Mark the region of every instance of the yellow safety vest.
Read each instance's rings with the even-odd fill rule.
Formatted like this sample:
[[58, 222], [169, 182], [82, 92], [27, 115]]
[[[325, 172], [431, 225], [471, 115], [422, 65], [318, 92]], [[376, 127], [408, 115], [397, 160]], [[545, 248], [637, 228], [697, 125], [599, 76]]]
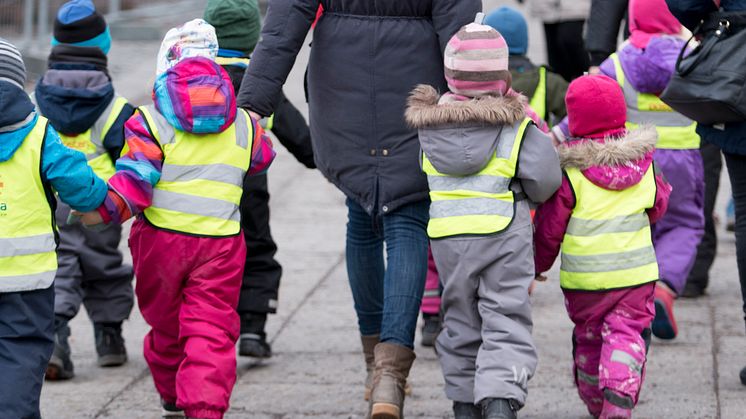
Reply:
[[529, 104], [536, 114], [543, 120], [547, 121], [547, 72], [546, 67], [541, 66], [538, 68], [539, 76], [539, 81]]
[[656, 195], [655, 171], [651, 165], [640, 183], [624, 190], [608, 190], [594, 184], [585, 177], [579, 169], [569, 168], [566, 173], [576, 197], [576, 204], [571, 216], [561, 248], [560, 284], [564, 289], [587, 290], [604, 290], [628, 287], [655, 281], [659, 276], [649, 220], [646, 210], [654, 206]]
[[631, 84], [626, 82], [623, 68], [617, 54], [610, 55], [615, 67], [616, 78], [624, 93], [627, 109], [627, 127], [632, 129], [642, 124], [650, 124], [655, 126], [658, 134], [658, 140], [655, 148], [664, 149], [699, 149], [700, 143], [700, 138], [696, 132], [696, 122], [676, 112], [656, 95], [637, 92]]
[[154, 186], [152, 205], [144, 210], [144, 217], [157, 228], [201, 236], [222, 237], [240, 234], [240, 216], [239, 207], [244, 177], [249, 168], [254, 134], [250, 117], [244, 110], [239, 109], [234, 123], [221, 133], [209, 134], [194, 134], [174, 129], [153, 105], [138, 108], [146, 121], [153, 136], [159, 144], [164, 154], [164, 160], [160, 181]]
[[53, 282], [57, 268], [55, 230], [53, 222], [54, 216], [42, 178], [40, 169], [42, 152], [48, 121], [40, 115], [35, 125], [11, 159], [0, 163], [0, 292], [9, 292], [24, 291], [48, 288]]
[[70, 136], [60, 133], [61, 141], [68, 147], [83, 152], [86, 156], [89, 165], [98, 176], [107, 182], [115, 173], [115, 164], [104, 147], [103, 141], [107, 134], [127, 103], [127, 100], [120, 96], [116, 96], [94, 124], [89, 130], [76, 136]]
[[468, 235], [486, 235], [498, 233], [506, 229], [514, 218], [515, 194], [510, 188], [511, 183], [516, 174], [519, 154], [525, 131], [531, 120], [526, 118], [512, 126], [506, 126], [502, 129], [495, 154], [485, 167], [479, 173], [461, 177], [445, 175], [438, 172], [423, 152], [422, 167], [428, 179], [431, 200], [430, 217], [427, 230], [430, 238], [437, 239]]

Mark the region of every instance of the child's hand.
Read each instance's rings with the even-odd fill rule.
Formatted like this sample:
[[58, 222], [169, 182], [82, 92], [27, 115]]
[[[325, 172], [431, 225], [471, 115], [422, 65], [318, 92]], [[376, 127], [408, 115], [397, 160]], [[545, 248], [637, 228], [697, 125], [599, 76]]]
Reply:
[[80, 222], [87, 226], [91, 226], [101, 224], [104, 222], [101, 216], [96, 210], [88, 212], [83, 213], [78, 211], [72, 211], [73, 215], [80, 217]]
[[533, 295], [532, 294], [537, 284], [537, 282], [543, 282], [547, 280], [547, 277], [542, 274], [537, 274], [535, 278], [529, 287], [528, 292], [529, 295]]

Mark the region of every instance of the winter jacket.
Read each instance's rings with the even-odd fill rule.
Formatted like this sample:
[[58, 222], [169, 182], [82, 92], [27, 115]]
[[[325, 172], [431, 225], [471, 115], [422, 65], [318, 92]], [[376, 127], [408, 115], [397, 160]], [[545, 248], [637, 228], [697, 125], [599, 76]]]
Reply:
[[[657, 36], [652, 38], [645, 49], [637, 48], [629, 43], [624, 43], [617, 53], [624, 72], [625, 79], [640, 93], [660, 94], [664, 90], [673, 74], [678, 56], [686, 41], [680, 38], [672, 36]], [[608, 58], [600, 66], [601, 72], [616, 80], [616, 72], [613, 60]]]
[[[96, 176], [87, 164], [84, 154], [64, 146], [54, 128], [50, 126], [47, 130], [41, 157], [41, 179], [55, 190], [62, 201], [79, 211], [91, 211], [100, 205], [106, 194], [106, 183]], [[21, 145], [39, 118], [29, 97], [25, 92], [16, 86], [4, 81], [0, 81], [0, 161], [9, 161]]]
[[[531, 100], [535, 94], [539, 81], [539, 68], [532, 63], [526, 56], [512, 56], [511, 54], [509, 64], [510, 70], [512, 77], [512, 88], [526, 96]], [[546, 104], [547, 116], [552, 116], [554, 121], [559, 121], [567, 115], [564, 99], [568, 88], [568, 83], [562, 77], [557, 74], [547, 70], [546, 75]]]
[[610, 55], [617, 50], [619, 31], [621, 25], [627, 12], [629, 0], [592, 0], [590, 12], [587, 23], [586, 38], [586, 48], [590, 54], [590, 62], [591, 66], [598, 66]]
[[430, 84], [445, 92], [442, 53], [448, 40], [461, 26], [472, 21], [482, 4], [477, 0], [380, 0], [373, 2], [350, 0], [275, 0], [270, 3], [260, 42], [254, 52], [238, 97], [239, 105], [266, 116], [275, 111], [281, 89], [311, 26], [321, 2], [325, 9], [313, 32], [313, 45], [308, 67], [308, 87], [311, 134], [317, 167], [325, 176], [369, 213], [388, 213], [403, 205], [427, 199], [427, 181], [417, 165], [419, 147], [415, 131], [404, 123], [404, 110], [407, 94], [418, 84]]
[[[656, 130], [650, 126], [630, 131], [621, 139], [596, 140], [584, 139], [574, 140], [564, 143], [559, 147], [560, 161], [563, 169], [573, 167], [579, 169], [587, 179], [596, 185], [608, 190], [624, 190], [639, 183], [653, 163], [652, 157], [657, 139]], [[538, 274], [549, 270], [557, 257], [576, 203], [575, 193], [566, 174], [559, 189], [549, 200], [538, 207], [534, 220], [535, 226], [535, 269]], [[665, 213], [671, 188], [661, 174], [656, 173], [656, 199], [653, 207], [646, 211], [652, 225]]]
[[584, 20], [588, 17], [590, 9], [591, 0], [530, 0], [530, 10], [532, 15], [540, 20], [544, 23], [554, 23], [577, 20]]
[[[486, 97], [463, 101], [442, 101], [435, 89], [430, 86], [419, 86], [410, 96], [406, 117], [409, 124], [419, 129], [419, 140], [424, 154], [439, 173], [452, 176], [469, 176], [479, 172], [491, 161], [499, 146], [500, 134], [505, 126], [511, 126], [527, 117], [525, 109], [527, 99], [520, 95], [500, 97]], [[549, 137], [530, 123], [525, 132], [519, 155], [516, 175], [511, 185], [511, 190], [524, 193], [530, 201], [540, 203], [549, 198], [559, 186], [562, 178], [557, 155]], [[528, 213], [528, 204], [521, 207]]]
[[[231, 126], [235, 119], [236, 107], [234, 92], [230, 78], [220, 66], [205, 58], [190, 58], [182, 61], [157, 78], [153, 93], [155, 107], [174, 129], [202, 135], [209, 139], [209, 134], [221, 132]], [[154, 187], [160, 179], [164, 158], [160, 145], [153, 135], [140, 111], [136, 111], [126, 123], [124, 128], [127, 151], [116, 163], [117, 172], [109, 181], [109, 192], [103, 205], [98, 210], [105, 222], [121, 223], [140, 213], [151, 204]], [[252, 120], [254, 136], [248, 175], [265, 173], [275, 156], [271, 142], [257, 121]], [[204, 103], [209, 99], [212, 103]]]
[[[699, 124], [697, 131], [704, 141], [717, 145], [726, 153], [746, 156], [746, 121], [737, 123], [728, 123], [718, 127]], [[710, 13], [717, 10], [713, 0], [666, 0], [670, 11], [688, 28], [692, 30], [698, 25], [700, 21]], [[746, 11], [746, 0], [721, 0], [720, 5], [724, 11]]]
[[[272, 126], [269, 128], [283, 146], [302, 164], [309, 168], [316, 168], [314, 160], [309, 127], [305, 119], [298, 109], [288, 100], [284, 93], [280, 91], [281, 99], [274, 113]], [[236, 51], [220, 49], [218, 53], [218, 61], [230, 76], [235, 91], [238, 92], [246, 70], [250, 62], [249, 58]], [[221, 62], [222, 59], [229, 59], [226, 63]]]

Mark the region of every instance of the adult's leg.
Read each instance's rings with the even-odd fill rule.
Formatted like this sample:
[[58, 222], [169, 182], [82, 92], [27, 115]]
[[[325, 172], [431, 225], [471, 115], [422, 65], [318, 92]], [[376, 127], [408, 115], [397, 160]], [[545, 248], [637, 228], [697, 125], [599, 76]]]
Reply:
[[700, 243], [697, 247], [697, 255], [687, 281], [689, 292], [685, 292], [684, 296], [698, 296], [707, 288], [709, 280], [709, 271], [714, 261], [717, 251], [717, 236], [713, 216], [719, 185], [722, 166], [721, 149], [715, 145], [703, 141], [700, 150], [704, 165], [705, 196], [704, 203], [704, 216], [705, 222], [704, 235]]
[[723, 153], [724, 154], [732, 189], [733, 197], [735, 205], [735, 211], [736, 221], [735, 225], [736, 249], [738, 272], [743, 300], [743, 306], [744, 318], [746, 321], [746, 156]]
[[554, 72], [559, 73], [559, 69], [563, 63], [563, 59], [561, 55], [563, 52], [559, 43], [558, 32], [559, 23], [544, 23], [545, 40], [547, 53], [547, 62], [549, 66]]
[[585, 48], [585, 44], [583, 38], [583, 31], [585, 22], [582, 20], [573, 20], [556, 23], [554, 46], [557, 49], [554, 51], [556, 68], [550, 61], [550, 66], [566, 80], [570, 81], [580, 76], [588, 69], [590, 62], [589, 56]]
[[55, 289], [51, 286], [46, 289], [24, 292], [0, 293], [0, 418], [40, 418], [39, 401], [45, 371], [54, 346], [54, 303]]

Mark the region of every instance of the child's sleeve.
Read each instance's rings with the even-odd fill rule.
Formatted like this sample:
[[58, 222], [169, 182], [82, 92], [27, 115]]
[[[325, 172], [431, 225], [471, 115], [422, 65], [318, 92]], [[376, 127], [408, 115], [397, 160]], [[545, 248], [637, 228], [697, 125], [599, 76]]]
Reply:
[[530, 200], [536, 203], [541, 203], [551, 197], [560, 186], [562, 177], [558, 155], [552, 143], [551, 138], [542, 132], [531, 123], [526, 129], [519, 156], [517, 177], [524, 192]]
[[655, 200], [653, 207], [647, 210], [647, 213], [651, 224], [655, 223], [666, 213], [672, 187], [666, 180], [662, 172], [660, 172], [653, 162], [653, 168], [655, 171], [656, 193]]
[[125, 143], [124, 130], [124, 126], [127, 120], [133, 115], [135, 108], [127, 102], [111, 126], [103, 139], [103, 145], [114, 163], [121, 155]]
[[160, 180], [163, 162], [163, 153], [158, 143], [152, 136], [142, 115], [137, 110], [127, 121], [124, 125], [124, 137], [127, 147], [127, 152], [116, 161], [117, 172], [109, 181], [109, 191], [103, 205], [97, 209], [106, 223], [114, 222], [119, 224], [140, 213], [152, 203], [153, 188]]
[[249, 176], [259, 175], [266, 172], [276, 156], [271, 139], [268, 136], [258, 122], [251, 118], [251, 122], [254, 127], [254, 137], [252, 149], [250, 166], [248, 172]]
[[282, 94], [281, 100], [276, 109], [274, 115], [274, 123], [271, 131], [285, 148], [302, 164], [309, 168], [316, 168], [312, 149], [310, 130], [305, 119], [298, 109]]
[[560, 249], [575, 203], [574, 193], [567, 177], [563, 175], [561, 186], [550, 199], [539, 206], [534, 217], [534, 223], [535, 267], [536, 273], [543, 273], [550, 269], [559, 253]]
[[45, 181], [49, 182], [54, 190], [58, 193], [60, 199], [74, 209], [83, 212], [91, 211], [100, 206], [106, 195], [106, 183], [96, 175], [88, 165], [84, 153], [66, 147], [61, 141], [58, 134], [50, 124], [47, 131], [41, 158], [42, 172]]

